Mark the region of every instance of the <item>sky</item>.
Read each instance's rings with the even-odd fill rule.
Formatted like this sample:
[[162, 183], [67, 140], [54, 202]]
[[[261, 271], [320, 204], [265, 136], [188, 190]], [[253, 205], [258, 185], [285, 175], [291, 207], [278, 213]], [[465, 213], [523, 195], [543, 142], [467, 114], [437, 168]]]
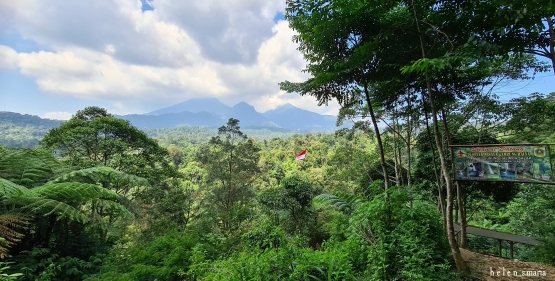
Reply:
[[[286, 80], [294, 82], [304, 81], [310, 76], [302, 71], [307, 64], [291, 39], [295, 33], [284, 19], [285, 0], [113, 0], [109, 1], [81, 0], [77, 1], [57, 0], [19, 0], [15, 1], [0, 1], [0, 110], [30, 114], [52, 119], [67, 119], [78, 110], [92, 105], [104, 107], [112, 114], [142, 114], [185, 101], [192, 98], [214, 97], [231, 106], [244, 101], [254, 106], [260, 113], [287, 103], [322, 114], [337, 114], [340, 106], [335, 102], [319, 107], [316, 98], [280, 91], [278, 83]], [[505, 98], [537, 92], [555, 92], [555, 76], [551, 73], [539, 73], [535, 80], [512, 83], [496, 89]]]

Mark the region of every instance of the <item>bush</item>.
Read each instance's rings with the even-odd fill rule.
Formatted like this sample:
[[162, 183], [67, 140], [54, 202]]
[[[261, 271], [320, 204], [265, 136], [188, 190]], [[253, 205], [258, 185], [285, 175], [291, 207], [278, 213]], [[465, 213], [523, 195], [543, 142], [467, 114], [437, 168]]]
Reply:
[[191, 263], [192, 248], [195, 246], [199, 239], [195, 233], [183, 232], [172, 230], [166, 234], [157, 238], [149, 243], [138, 243], [126, 245], [121, 245], [117, 248], [113, 249], [103, 267], [103, 274], [93, 276], [85, 280], [148, 280], [171, 281], [177, 281], [181, 280], [180, 273], [188, 270]]
[[534, 247], [532, 259], [537, 262], [551, 265], [555, 265], [555, 240], [552, 238], [548, 238], [546, 239], [541, 239], [541, 244], [538, 246]]
[[309, 248], [298, 248], [287, 244], [290, 246], [274, 249], [259, 250], [240, 252], [225, 260], [215, 261], [206, 275], [199, 280], [226, 280], [230, 281], [241, 280], [274, 280], [278, 281], [317, 280], [354, 280], [353, 269], [348, 257], [350, 253], [331, 248], [324, 251], [315, 251]]
[[374, 280], [453, 280], [454, 277], [450, 270], [450, 266], [447, 259], [449, 251], [447, 240], [443, 231], [440, 217], [433, 206], [425, 202], [415, 201], [412, 209], [409, 208], [406, 193], [392, 189], [388, 191], [388, 205], [385, 194], [377, 196], [373, 201], [363, 204], [355, 210], [351, 219], [349, 229], [351, 235], [350, 239], [357, 239], [368, 243], [368, 269], [367, 274]]

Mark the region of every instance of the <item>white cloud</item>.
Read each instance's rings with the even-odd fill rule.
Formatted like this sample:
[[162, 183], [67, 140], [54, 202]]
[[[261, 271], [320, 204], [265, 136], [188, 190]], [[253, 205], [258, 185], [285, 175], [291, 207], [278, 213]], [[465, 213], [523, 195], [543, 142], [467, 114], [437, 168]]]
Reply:
[[258, 111], [264, 111], [288, 103], [313, 111], [336, 114], [338, 107], [335, 102], [326, 108], [318, 107], [314, 98], [281, 92], [277, 83], [286, 80], [297, 82], [306, 80], [308, 76], [300, 71], [305, 67], [305, 61], [290, 38], [295, 34], [284, 20], [274, 24], [273, 19], [278, 11], [284, 12], [285, 0], [231, 0], [227, 1], [205, 0], [188, 1], [172, 0], [158, 0], [151, 2], [156, 10], [142, 12], [139, 0], [96, 1], [92, 0], [74, 1], [55, 0], [48, 2], [38, 0], [0, 1], [0, 27], [4, 25], [17, 30], [22, 35], [50, 48], [52, 52], [17, 53], [11, 48], [0, 46], [0, 67], [19, 67], [22, 74], [35, 78], [38, 86], [47, 92], [81, 98], [109, 100], [117, 112], [139, 113], [155, 110], [157, 106], [168, 106], [195, 97], [216, 97], [229, 104], [245, 101], [255, 106]]
[[72, 113], [66, 112], [47, 112], [42, 116], [41, 117], [46, 119], [63, 120], [68, 120], [72, 117]]
[[0, 45], [0, 68], [13, 68], [17, 67], [17, 52], [11, 48], [3, 45]]
[[115, 54], [116, 50], [115, 46], [111, 44], [107, 44], [104, 49], [104, 52], [109, 55], [113, 56]]

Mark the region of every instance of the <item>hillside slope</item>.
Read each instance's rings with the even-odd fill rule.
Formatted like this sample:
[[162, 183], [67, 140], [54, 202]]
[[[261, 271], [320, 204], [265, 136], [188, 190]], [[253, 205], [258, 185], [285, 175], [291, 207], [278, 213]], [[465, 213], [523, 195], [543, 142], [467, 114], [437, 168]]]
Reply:
[[43, 119], [38, 116], [11, 112], [0, 112], [0, 145], [11, 147], [29, 148], [37, 146], [41, 138], [51, 129], [59, 126], [64, 121], [57, 120]]

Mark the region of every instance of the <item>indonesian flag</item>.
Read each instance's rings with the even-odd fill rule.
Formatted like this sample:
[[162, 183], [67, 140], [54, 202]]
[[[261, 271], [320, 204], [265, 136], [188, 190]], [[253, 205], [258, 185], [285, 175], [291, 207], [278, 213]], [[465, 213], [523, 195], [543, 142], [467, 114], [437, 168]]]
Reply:
[[303, 151], [299, 153], [296, 157], [296, 160], [302, 160], [306, 158], [307, 151], [305, 150], [303, 150]]

